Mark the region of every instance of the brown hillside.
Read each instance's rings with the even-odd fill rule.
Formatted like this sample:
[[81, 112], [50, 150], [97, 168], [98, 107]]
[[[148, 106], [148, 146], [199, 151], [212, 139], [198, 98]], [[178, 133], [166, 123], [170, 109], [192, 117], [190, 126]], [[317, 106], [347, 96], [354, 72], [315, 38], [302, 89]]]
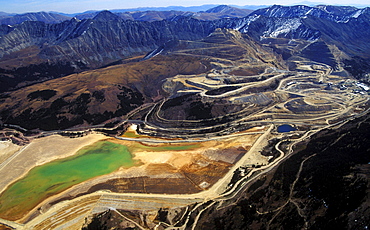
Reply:
[[0, 109], [3, 123], [13, 123], [21, 125], [27, 128], [60, 129], [84, 123], [97, 124], [113, 117], [123, 115], [144, 103], [150, 102], [164, 93], [161, 90], [161, 83], [163, 79], [180, 74], [200, 73], [207, 71], [210, 67], [207, 61], [188, 56], [158, 56], [149, 60], [118, 65], [96, 70], [79, 73], [37, 84], [9, 93], [6, 98], [1, 100]]

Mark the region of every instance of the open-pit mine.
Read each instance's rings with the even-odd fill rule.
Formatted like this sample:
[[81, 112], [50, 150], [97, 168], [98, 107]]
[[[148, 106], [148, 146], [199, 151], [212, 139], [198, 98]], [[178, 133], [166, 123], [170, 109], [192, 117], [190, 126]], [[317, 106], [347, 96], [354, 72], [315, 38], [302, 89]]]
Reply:
[[[0, 223], [4, 229], [81, 229], [94, 222], [94, 218], [107, 213], [121, 220], [116, 226], [140, 229], [190, 229], [196, 226], [203, 213], [213, 206], [217, 210], [233, 205], [234, 200], [254, 181], [261, 179], [309, 142], [312, 136], [323, 130], [335, 130], [350, 121], [367, 113], [370, 107], [368, 86], [352, 77], [341, 64], [333, 65], [325, 60], [321, 62], [305, 57], [303, 50], [316, 41], [275, 38], [257, 43], [249, 36], [232, 29], [217, 29], [205, 38], [193, 41], [180, 40], [153, 51], [145, 57], [127, 59], [123, 62], [95, 70], [91, 70], [28, 86], [23, 89], [11, 92], [3, 98], [0, 109], [6, 111], [14, 101], [27, 101], [29, 107], [20, 105], [14, 109], [14, 113], [5, 113], [20, 125], [4, 124], [1, 133], [0, 152]], [[76, 119], [85, 111], [91, 115], [91, 125], [86, 121], [65, 129], [44, 131], [33, 127], [32, 122], [25, 124], [32, 128], [22, 127], [22, 120], [29, 116], [31, 121], [37, 122], [32, 115], [38, 112], [59, 118], [58, 122], [43, 122], [44, 127], [58, 127]], [[273, 45], [275, 50], [282, 49], [291, 50], [290, 57], [284, 59], [272, 51]], [[130, 109], [113, 115], [113, 111], [121, 106]], [[67, 110], [68, 101], [77, 105]], [[154, 76], [160, 76], [155, 82], [147, 80]], [[107, 120], [97, 116], [103, 113]], [[257, 210], [260, 215], [269, 213]], [[341, 57], [333, 55], [330, 60]], [[82, 107], [85, 102], [91, 107]], [[325, 46], [327, 50], [336, 48]]]

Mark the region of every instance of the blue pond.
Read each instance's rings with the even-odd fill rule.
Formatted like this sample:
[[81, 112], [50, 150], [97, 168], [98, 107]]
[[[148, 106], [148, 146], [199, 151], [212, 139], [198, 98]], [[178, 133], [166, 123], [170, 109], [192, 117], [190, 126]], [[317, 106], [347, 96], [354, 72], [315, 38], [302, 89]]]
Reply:
[[277, 131], [280, 133], [294, 131], [296, 130], [296, 128], [290, 125], [286, 124], [282, 125], [277, 127]]

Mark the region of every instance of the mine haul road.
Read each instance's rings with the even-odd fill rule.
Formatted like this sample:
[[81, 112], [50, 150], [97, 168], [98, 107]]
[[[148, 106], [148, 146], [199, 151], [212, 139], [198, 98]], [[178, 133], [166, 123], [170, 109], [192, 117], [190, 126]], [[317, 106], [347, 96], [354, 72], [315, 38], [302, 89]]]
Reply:
[[[65, 228], [71, 228], [76, 222], [80, 222], [88, 216], [92, 214], [102, 212], [109, 209], [115, 209], [136, 210], [140, 209], [151, 210], [157, 210], [162, 207], [174, 208], [181, 207], [196, 203], [202, 203], [222, 197], [221, 193], [225, 190], [233, 175], [234, 171], [245, 163], [248, 154], [245, 154], [229, 171], [227, 174], [207, 190], [198, 193], [190, 194], [154, 194], [132, 193], [115, 193], [107, 191], [98, 191], [93, 193], [78, 197], [74, 199], [61, 202], [52, 206], [27, 223], [23, 226], [17, 226], [17, 229], [36, 229], [43, 225], [42, 229], [49, 228], [53, 229], [58, 227], [58, 223]], [[262, 149], [260, 144], [271, 131], [274, 125], [270, 125], [270, 127], [254, 142], [252, 148], [247, 152], [259, 151]], [[50, 197], [36, 207], [24, 218], [21, 219], [24, 221], [38, 209], [55, 197]], [[239, 135], [235, 134], [227, 136], [229, 138]], [[55, 220], [52, 224], [49, 220]], [[253, 134], [252, 133], [242, 134], [244, 135]], [[166, 143], [166, 139], [162, 141]], [[67, 222], [71, 222], [69, 226]], [[262, 132], [256, 132], [260, 134]], [[232, 188], [231, 191], [236, 188]]]
[[[288, 140], [282, 140], [278, 142], [275, 146], [276, 150], [280, 153], [279, 157], [272, 163], [252, 170], [246, 175], [234, 184], [232, 188], [226, 192], [219, 196], [214, 198], [212, 203], [211, 203], [197, 212], [199, 213], [195, 216], [194, 221], [191, 227], [192, 230], [196, 228], [197, 222], [204, 211], [217, 203], [219, 203], [218, 209], [222, 205], [222, 201], [230, 200], [234, 198], [247, 188], [247, 187], [251, 182], [260, 177], [260, 176], [269, 172], [283, 162], [283, 160], [289, 157], [293, 151], [293, 146], [298, 143], [305, 140], [311, 138], [315, 134], [325, 129], [341, 126], [349, 121], [362, 116], [370, 111], [370, 108], [365, 111], [352, 117], [346, 119], [338, 122], [334, 124], [329, 124], [323, 127], [314, 130], [310, 130], [297, 139], [287, 139], [292, 142], [288, 145], [288, 150], [285, 154], [279, 147], [281, 143]], [[180, 227], [174, 225], [170, 226], [167, 223], [167, 227], [164, 229], [180, 229], [184, 230], [186, 227], [191, 215], [196, 209], [200, 208], [207, 203], [207, 199], [202, 203], [197, 204], [187, 215], [185, 223]], [[299, 178], [303, 165], [305, 161], [317, 154], [315, 154], [301, 162], [300, 169], [296, 176], [294, 184], [296, 183]], [[261, 139], [262, 135], [256, 142], [257, 145]], [[292, 194], [294, 187], [291, 187], [291, 193]], [[271, 131], [271, 127], [266, 133]], [[338, 141], [342, 136], [336, 140]]]
[[[275, 161], [270, 164], [253, 169], [247, 175], [237, 182], [226, 193], [221, 194], [226, 188], [235, 170], [244, 165], [246, 154], [232, 167], [227, 174], [209, 189], [196, 194], [180, 194], [176, 195], [170, 194], [148, 194], [134, 193], [130, 194], [116, 193], [104, 191], [100, 191], [70, 200], [61, 202], [53, 206], [44, 213], [42, 213], [34, 219], [24, 225], [10, 221], [0, 220], [0, 222], [8, 226], [13, 226], [17, 229], [35, 229], [34, 227], [46, 222], [51, 219], [56, 219], [70, 220], [71, 225], [76, 222], [76, 219], [80, 221], [92, 214], [113, 208], [117, 209], [136, 210], [141, 206], [147, 210], [156, 210], [161, 207], [184, 207], [193, 203], [203, 204], [211, 200], [227, 200], [235, 197], [252, 181], [261, 175], [267, 173], [282, 162], [286, 158], [291, 154], [293, 145], [310, 137], [321, 130], [332, 127], [344, 124], [348, 121], [367, 113], [369, 109], [361, 113], [349, 118], [343, 120], [334, 124], [329, 124], [314, 130], [307, 131], [304, 135], [297, 139], [289, 140], [293, 142], [289, 146], [289, 151], [285, 154], [279, 147], [282, 141], [278, 142], [275, 147], [281, 154]], [[249, 151], [250, 152], [262, 150], [260, 144], [272, 130], [275, 125], [271, 125], [255, 142]], [[93, 203], [88, 206], [85, 205], [92, 197], [99, 197]], [[69, 227], [68, 222], [59, 220], [64, 227]], [[79, 215], [75, 215], [75, 210], [85, 209]], [[228, 137], [238, 136], [243, 134], [232, 134], [227, 136]], [[157, 140], [167, 144], [167, 140]], [[343, 112], [338, 112], [337, 116], [341, 116]], [[194, 142], [194, 140], [184, 140], [187, 142]], [[215, 137], [214, 139], [225, 138], [227, 137]], [[61, 214], [59, 210], [64, 210]], [[260, 132], [252, 132], [255, 134]], [[207, 204], [207, 208], [211, 206]], [[11, 163], [9, 160], [7, 163]], [[48, 201], [47, 199], [43, 203]]]
[[[214, 137], [194, 139], [176, 140], [167, 140], [144, 138], [129, 138], [116, 136], [115, 138], [123, 140], [146, 142], [162, 143], [200, 142], [235, 137], [240, 135], [257, 134], [261, 134], [253, 144], [248, 153], [258, 152], [263, 149], [262, 143], [274, 128], [274, 124], [283, 123], [299, 124], [304, 125], [315, 120], [326, 119], [326, 124], [315, 125], [316, 129], [306, 131], [299, 139], [288, 139], [290, 143], [286, 152], [280, 149], [280, 145], [284, 140], [279, 141], [275, 146], [280, 155], [272, 162], [259, 168], [253, 168], [250, 172], [235, 183], [232, 187], [227, 188], [235, 170], [245, 165], [248, 154], [244, 154], [244, 156], [229, 170], [227, 174], [207, 190], [198, 193], [190, 194], [155, 194], [133, 193], [115, 193], [107, 191], [99, 191], [69, 200], [60, 202], [43, 211], [35, 218], [23, 225], [16, 222], [4, 220], [0, 219], [0, 223], [18, 229], [53, 229], [57, 228], [72, 229], [78, 229], [77, 226], [81, 227], [86, 217], [102, 212], [109, 209], [116, 211], [120, 209], [131, 210], [157, 210], [162, 207], [171, 208], [185, 207], [191, 204], [198, 203], [193, 209], [184, 214], [183, 218], [188, 218], [180, 229], [184, 229], [190, 218], [191, 213], [197, 209], [200, 209], [194, 221], [193, 227], [194, 229], [201, 214], [201, 213], [219, 201], [223, 201], [235, 198], [239, 194], [246, 189], [250, 182], [269, 172], [290, 156], [294, 145], [309, 138], [316, 133], [324, 129], [336, 127], [340, 126], [351, 120], [368, 113], [369, 109], [349, 117], [342, 119], [334, 124], [329, 124], [329, 120], [345, 117], [344, 115], [349, 112], [355, 107], [368, 101], [368, 98], [362, 98], [356, 97], [350, 104], [344, 105], [339, 110], [329, 114], [320, 114], [319, 116], [293, 119], [274, 119], [267, 121], [270, 125], [267, 130], [262, 132], [236, 133], [219, 137]], [[5, 166], [9, 163], [29, 145], [27, 145], [1, 164], [0, 168]], [[149, 124], [147, 117], [154, 111], [158, 117], [158, 110], [155, 111], [156, 105], [154, 105], [146, 115], [144, 121], [139, 121]], [[45, 200], [32, 211], [28, 214], [31, 215], [41, 206], [60, 194]], [[316, 96], [331, 101], [333, 98], [319, 92]], [[280, 81], [277, 91], [291, 93], [282, 89], [282, 83], [288, 80], [288, 78]], [[252, 114], [251, 117], [260, 114], [273, 107], [269, 107]], [[232, 91], [217, 96], [227, 96], [236, 93]], [[127, 119], [120, 122], [119, 126], [129, 121], [128, 116]], [[276, 79], [279, 75], [266, 80], [266, 82]], [[170, 229], [175, 227], [166, 224], [165, 228]], [[311, 94], [302, 93], [302, 96], [311, 96]], [[164, 99], [159, 107], [166, 101]], [[132, 220], [131, 221], [137, 225], [136, 221]], [[139, 107], [133, 114], [139, 111]], [[17, 221], [22, 223], [24, 219]], [[330, 74], [331, 70], [325, 74]]]

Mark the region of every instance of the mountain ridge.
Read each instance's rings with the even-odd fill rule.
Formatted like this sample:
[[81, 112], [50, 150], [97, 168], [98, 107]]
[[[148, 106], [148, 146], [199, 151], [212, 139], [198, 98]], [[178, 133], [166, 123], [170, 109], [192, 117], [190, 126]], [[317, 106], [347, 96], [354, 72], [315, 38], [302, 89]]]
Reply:
[[[118, 116], [122, 116], [145, 103], [151, 103], [169, 94], [162, 88], [163, 80], [177, 75], [198, 74], [208, 72], [211, 68], [212, 56], [216, 61], [225, 58], [224, 52], [229, 51], [230, 53], [227, 57], [235, 62], [248, 63], [253, 63], [259, 68], [266, 67], [285, 68], [283, 64], [277, 62], [278, 57], [269, 49], [260, 45], [248, 36], [236, 31], [218, 29], [209, 36], [199, 41], [195, 44], [190, 41], [181, 41], [164, 47], [164, 54], [139, 62], [131, 62], [124, 64], [120, 64], [96, 70], [92, 70], [67, 76], [26, 87], [9, 93], [7, 97], [3, 98], [0, 108], [2, 120], [7, 123], [15, 123], [29, 129], [41, 128], [48, 130], [63, 129], [86, 123], [96, 125]], [[198, 52], [201, 48], [206, 46], [211, 47], [207, 52]], [[25, 102], [13, 106], [11, 102], [15, 99], [20, 102]]]
[[46, 23], [50, 23], [54, 24], [62, 22], [70, 19], [70, 17], [59, 14], [54, 13], [40, 12], [36, 12], [34, 13], [27, 13], [23, 14], [9, 15], [3, 16], [3, 18], [0, 18], [0, 24], [11, 25], [19, 24], [26, 21], [41, 21]]
[[121, 10], [116, 10], [88, 11], [81, 13], [69, 15], [56, 12], [36, 12], [20, 14], [9, 14], [4, 12], [0, 17], [0, 24], [10, 25], [12, 26], [27, 21], [40, 21], [54, 24], [69, 20], [76, 16], [79, 20], [88, 19], [92, 19], [101, 12], [109, 11], [110, 12], [124, 20], [154, 21], [169, 19], [175, 16], [181, 15], [191, 16], [198, 19], [205, 20], [214, 20], [227, 17], [244, 17], [253, 11], [252, 10], [236, 8], [237, 7], [228, 6], [222, 13], [217, 10], [219, 6], [214, 7], [209, 9], [207, 8], [196, 11], [176, 10], [169, 8], [167, 8], [172, 10], [157, 10], [149, 8]]
[[[369, 223], [370, 165], [369, 143], [370, 79], [370, 8], [360, 9], [342, 6], [274, 6], [257, 10], [245, 17], [228, 17], [237, 11], [230, 6], [222, 5], [200, 14], [208, 20], [197, 19], [193, 13], [157, 12], [116, 13], [106, 10], [81, 19], [75, 17], [62, 22], [25, 21], [15, 25], [0, 25], [0, 134], [6, 148], [15, 143], [17, 148], [1, 157], [5, 181], [0, 200], [0, 229], [5, 220], [15, 221], [27, 229], [43, 228], [86, 229], [127, 228], [166, 229], [170, 228], [197, 229], [311, 229], [330, 228], [366, 229]], [[45, 163], [54, 166], [55, 160], [68, 155], [79, 158], [79, 148], [91, 155], [102, 150], [89, 147], [98, 139], [126, 146], [136, 163], [132, 168], [121, 167], [96, 178], [84, 179], [69, 186], [57, 188], [67, 180], [44, 186], [42, 193], [34, 191], [36, 201], [32, 202], [23, 196], [23, 188], [11, 190], [22, 181], [26, 172]], [[67, 139], [85, 136], [84, 145], [78, 144], [66, 153]], [[95, 170], [93, 159], [82, 163], [84, 169]], [[99, 138], [89, 141], [91, 133]], [[72, 164], [74, 171], [79, 164]], [[211, 19], [217, 13], [218, 20]]]
[[[76, 18], [56, 24], [48, 24], [44, 22], [27, 22], [14, 26], [0, 25], [0, 65], [3, 82], [8, 82], [16, 76], [17, 69], [33, 65], [39, 65], [54, 66], [59, 63], [64, 66], [67, 62], [72, 67], [74, 72], [101, 67], [135, 55], [144, 55], [171, 41], [182, 40], [198, 40], [207, 36], [218, 28], [227, 28], [237, 30], [266, 45], [271, 41], [275, 42], [279, 39], [298, 40], [310, 43], [321, 39], [326, 43], [335, 47], [350, 57], [358, 56], [362, 58], [369, 58], [370, 48], [366, 38], [370, 36], [370, 12], [369, 8], [358, 10], [354, 8], [329, 6], [310, 7], [294, 6], [295, 7], [274, 6], [259, 10], [246, 17], [240, 18], [225, 18], [217, 20], [205, 21], [196, 19], [189, 15], [175, 16], [168, 20], [148, 22], [144, 21], [123, 20], [113, 13], [108, 11], [102, 11], [93, 19], [80, 20]], [[31, 82], [63, 76], [66, 72], [59, 72], [44, 76], [41, 70], [28, 74]], [[18, 83], [4, 90], [16, 89], [19, 82], [23, 87], [25, 79], [11, 80]], [[284, 54], [287, 58], [292, 55], [285, 49]], [[324, 12], [322, 13], [308, 14], [306, 12]], [[280, 49], [271, 44], [272, 48], [276, 50]], [[332, 12], [329, 16], [325, 10]], [[287, 17], [279, 17], [284, 14]]]

